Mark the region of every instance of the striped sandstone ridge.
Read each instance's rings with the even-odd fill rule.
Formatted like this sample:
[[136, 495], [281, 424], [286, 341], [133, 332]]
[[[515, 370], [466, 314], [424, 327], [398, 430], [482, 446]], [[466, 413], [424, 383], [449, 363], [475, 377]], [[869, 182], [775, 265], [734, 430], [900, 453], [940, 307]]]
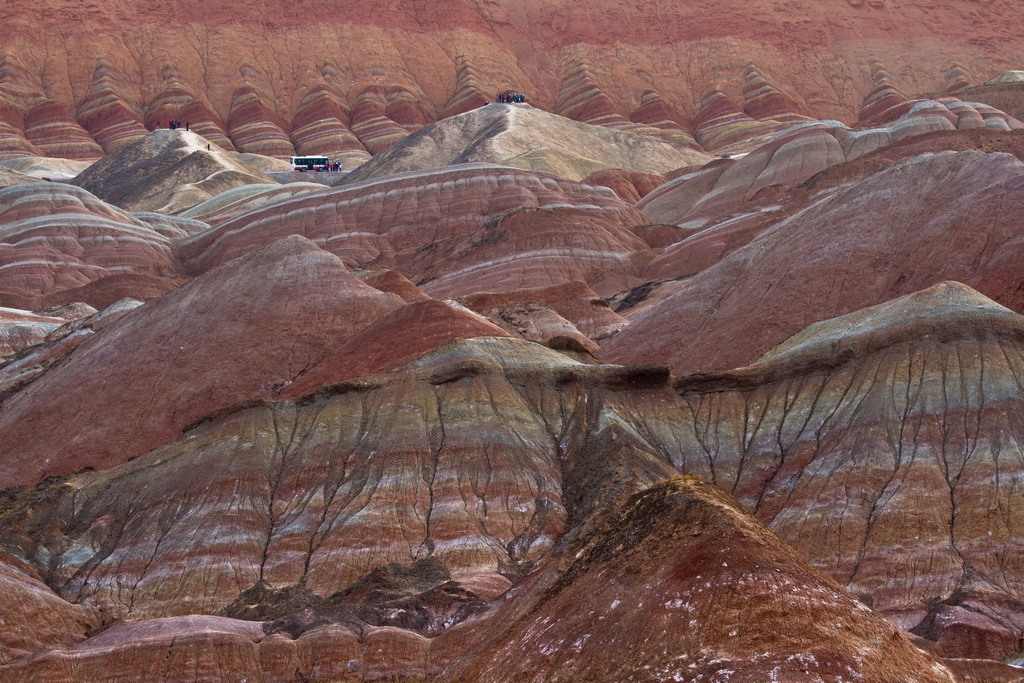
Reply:
[[[274, 396], [288, 383], [340, 347], [360, 329], [403, 304], [400, 298], [371, 288], [347, 271], [339, 260], [298, 236], [282, 240], [179, 288], [126, 316], [115, 329], [87, 340], [69, 359], [2, 403], [0, 430], [13, 455], [4, 462], [1, 480], [29, 483], [51, 474], [65, 473], [85, 467], [107, 468], [151, 449], [205, 414], [241, 403]], [[44, 432], [60, 439], [73, 432], [75, 462], [53, 456], [65, 448], [40, 437]], [[245, 342], [259, 337], [259, 345]]]
[[[0, 542], [65, 599], [136, 619], [254, 609], [295, 635], [330, 621], [329, 599], [395, 562], [427, 582], [423, 560], [440, 561], [449, 594], [484, 600], [515, 584], [500, 620], [469, 620], [435, 644], [448, 658], [460, 655], [474, 638], [533, 638], [544, 616], [529, 609], [553, 599], [551, 565], [587, 576], [597, 547], [614, 548], [620, 536], [661, 539], [657, 516], [638, 515], [626, 534], [614, 509], [634, 493], [677, 473], [693, 474], [729, 493], [836, 583], [899, 625], [940, 643], [948, 655], [994, 657], [1014, 652], [1019, 638], [1021, 528], [1012, 482], [1024, 466], [1018, 449], [1024, 408], [1015, 379], [1024, 369], [1024, 319], [958, 284], [947, 284], [811, 328], [753, 365], [729, 372], [683, 378], [673, 390], [663, 369], [589, 365], [523, 340], [490, 338], [452, 342], [385, 375], [353, 380], [294, 401], [254, 405], [212, 415], [178, 438], [127, 463], [12, 495]], [[613, 605], [616, 590], [637, 590], [662, 604], [681, 597], [661, 563], [646, 563], [653, 576], [627, 585], [610, 581], [573, 599], [585, 606], [560, 620], [578, 636], [611, 637], [598, 617], [640, 604]], [[824, 579], [801, 571], [801, 585], [818, 586], [823, 626], [838, 618], [871, 630], [881, 627]], [[789, 646], [772, 641], [777, 629], [743, 630], [740, 604], [738, 635], [719, 639], [716, 620], [701, 620], [710, 643], [737, 658], [761, 644], [766, 657]], [[721, 572], [731, 600], [744, 600], [737, 571], [745, 565], [725, 557], [711, 534], [712, 559], [690, 567], [694, 575]], [[607, 665], [611, 646], [562, 652], [580, 667]], [[363, 613], [371, 626], [401, 626], [421, 635], [431, 622], [389, 621]], [[660, 662], [660, 651], [641, 650], [639, 666]], [[444, 606], [416, 592], [427, 615]], [[682, 627], [670, 637], [687, 638], [694, 630]], [[728, 649], [737, 636], [742, 650]]]
[[[630, 326], [602, 348], [601, 357], [612, 362], [638, 362], [648, 359], [666, 363], [677, 374], [734, 367], [787, 338], [805, 324], [865, 307], [952, 278], [959, 279], [1013, 310], [1024, 310], [1012, 264], [1020, 258], [1019, 231], [1014, 219], [1024, 198], [1018, 188], [1024, 163], [1008, 154], [965, 151], [925, 154], [907, 159], [875, 174], [810, 200], [803, 210], [769, 227], [751, 242], [699, 271], [681, 290], [657, 302], [633, 318]], [[869, 262], [874, 276], [865, 280], [860, 269]]]
[[710, 164], [663, 185], [637, 205], [655, 222], [700, 227], [704, 222], [749, 200], [761, 190], [774, 185], [795, 186], [826, 169], [911, 137], [939, 131], [968, 130], [979, 128], [1008, 131], [1024, 128], [1024, 123], [982, 104], [963, 102], [954, 98], [945, 98], [939, 101], [925, 100], [916, 102], [897, 119], [884, 126], [852, 129], [835, 122], [806, 122], [778, 133], [732, 164]]
[[86, 95], [78, 104], [76, 119], [83, 126], [106, 153], [112, 153], [129, 143], [141, 138], [147, 133], [142, 123], [137, 103], [124, 94], [130, 87], [107, 60], [98, 60]]
[[310, 91], [300, 103], [293, 121], [291, 135], [297, 153], [301, 155], [321, 154], [341, 161], [346, 169], [357, 166], [370, 159], [370, 154], [351, 130], [351, 121], [348, 109], [341, 94], [329, 84], [324, 83]]
[[656, 680], [805, 681], [854, 678], [865, 681], [955, 681], [956, 677], [810, 565], [727, 494], [698, 480], [676, 478], [638, 493], [559, 565], [556, 561], [510, 593], [486, 617], [458, 626], [440, 639], [468, 640], [468, 652], [445, 670], [440, 681], [499, 681], [525, 679], [539, 675], [550, 681], [652, 679]]
[[182, 217], [200, 220], [211, 226], [246, 212], [298, 194], [327, 190], [328, 186], [313, 182], [291, 182], [286, 184], [269, 183], [249, 184], [225, 190], [180, 213]]
[[453, 94], [438, 118], [445, 118], [467, 112], [485, 105], [493, 101], [490, 91], [483, 83], [484, 77], [464, 55], [456, 59], [457, 75], [455, 89]]
[[743, 74], [745, 80], [743, 109], [746, 114], [755, 119], [769, 119], [789, 123], [797, 123], [812, 120], [803, 107], [774, 83], [755, 65], [751, 64], [744, 69]]
[[348, 177], [356, 181], [400, 173], [472, 162], [485, 162], [553, 173], [577, 182], [601, 169], [621, 168], [658, 173], [707, 162], [711, 157], [692, 149], [677, 147], [628, 130], [621, 131], [574, 121], [521, 104], [501, 104], [493, 103], [463, 114], [447, 118], [404, 139], [351, 173]]
[[[0, 288], [0, 305], [33, 309], [56, 302], [63, 292], [77, 291], [78, 301], [93, 302], [83, 288], [102, 282], [108, 293], [121, 292], [114, 299], [125, 295], [122, 286], [165, 291], [172, 286], [167, 279], [178, 272], [171, 239], [146, 222], [102, 201], [81, 188], [57, 183], [31, 183], [0, 189], [0, 266], [4, 275]], [[102, 292], [94, 292], [95, 302], [110, 303]]]
[[285, 159], [294, 155], [295, 151], [287, 132], [288, 125], [263, 98], [255, 86], [248, 82], [236, 90], [232, 96], [230, 112], [227, 118], [228, 134], [235, 146], [240, 152], [257, 154]]
[[61, 105], [55, 101], [46, 99], [38, 99], [25, 114], [25, 135], [43, 156], [92, 161], [103, 157], [104, 151], [93, 139], [85, 129], [81, 127]]
[[763, 120], [754, 119], [743, 111], [722, 89], [723, 84], [715, 83], [709, 87], [700, 102], [699, 110], [694, 123], [695, 128], [694, 137], [703, 148], [710, 151], [734, 151], [728, 148], [736, 147], [748, 150], [767, 138], [770, 134], [778, 132], [788, 127], [787, 123], [768, 118]]
[[60, 318], [35, 314], [29, 311], [7, 308], [0, 308], [0, 361], [7, 359], [23, 349], [43, 342], [48, 334], [67, 322]]
[[145, 137], [130, 143], [91, 166], [72, 180], [74, 184], [87, 190], [104, 201], [131, 211], [180, 212], [227, 190], [240, 186], [271, 182], [270, 178], [255, 168], [240, 163], [238, 156], [215, 147], [197, 133], [183, 130], [156, 130]]
[[147, 129], [152, 130], [169, 127], [170, 121], [179, 121], [191, 130], [224, 150], [236, 151], [226, 132], [226, 125], [212, 109], [210, 105], [197, 97], [193, 89], [182, 80], [181, 76], [168, 67], [164, 73], [164, 85], [157, 97], [149, 104], [145, 121]]
[[7, 152], [20, 145], [30, 149], [29, 153], [68, 158], [93, 160], [102, 156], [103, 150], [75, 120], [69, 111], [45, 94], [40, 76], [31, 74], [25, 66], [15, 55], [7, 54], [0, 58], [0, 100], [3, 104], [3, 113], [0, 117], [0, 121], [13, 127], [4, 130], [4, 134], [11, 137], [0, 145]]
[[337, 255], [351, 267], [396, 269], [433, 296], [451, 296], [492, 289], [498, 275], [503, 289], [548, 285], [573, 280], [588, 282], [600, 292], [610, 292], [634, 285], [641, 261], [631, 261], [633, 254], [647, 247], [627, 229], [646, 222], [642, 215], [607, 189], [585, 186], [549, 174], [478, 164], [465, 164], [356, 183], [324, 192], [302, 194], [227, 220], [203, 234], [177, 242], [188, 273], [203, 272], [288, 234], [300, 234]]
[[354, 100], [351, 112], [352, 129], [359, 141], [371, 155], [379, 154], [408, 135], [409, 130], [398, 122], [389, 117], [388, 112], [389, 103], [386, 88], [382, 86], [370, 86], [363, 90]]

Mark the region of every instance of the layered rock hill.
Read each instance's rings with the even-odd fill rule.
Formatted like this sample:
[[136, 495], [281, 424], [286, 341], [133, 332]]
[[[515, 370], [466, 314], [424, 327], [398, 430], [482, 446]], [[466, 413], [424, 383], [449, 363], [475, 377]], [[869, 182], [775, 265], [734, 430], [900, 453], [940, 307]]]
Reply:
[[[996, 658], [1015, 652], [1022, 634], [1016, 481], [1024, 461], [1014, 445], [1021, 438], [1021, 392], [1016, 379], [1024, 371], [1024, 319], [963, 286], [949, 284], [809, 328], [750, 367], [683, 378], [673, 387], [666, 369], [574, 361], [568, 355], [515, 338], [453, 340], [386, 373], [349, 380], [288, 402], [262, 402], [210, 414], [157, 449], [128, 461], [94, 461], [103, 471], [69, 472], [88, 462], [60, 462], [63, 476], [7, 493], [0, 544], [62, 600], [91, 607], [107, 618], [176, 619], [131, 628], [154, 629], [154, 642], [167, 644], [194, 613], [268, 622], [263, 631], [327, 639], [387, 629], [392, 671], [426, 673], [458, 661], [473, 672], [479, 665], [473, 653], [544, 641], [542, 612], [581, 602], [591, 576], [623, 575], [604, 586], [601, 601], [560, 624], [558, 648], [577, 671], [598, 671], [611, 644], [591, 649], [568, 645], [590, 633], [598, 644], [614, 636], [600, 624], [621, 608], [613, 594], [628, 576], [639, 603], [714, 605], [725, 597], [681, 597], [682, 578], [658, 562], [605, 559], [622, 542], [663, 545], [662, 534], [679, 538], [654, 520], [677, 509], [665, 496], [734, 509], [716, 494], [666, 488], [620, 519], [614, 509], [661, 479], [687, 472], [731, 494], [832, 580], [879, 613], [957, 656]], [[892, 630], [891, 648], [857, 661], [850, 641], [832, 635], [828, 643], [799, 660], [809, 641], [821, 643], [822, 634], [771, 629], [739, 637], [705, 630], [719, 655], [693, 653], [694, 660], [663, 660], [654, 650], [642, 662], [665, 667], [666, 676], [694, 670], [690, 666], [732, 668], [760, 647], [777, 667], [804, 666], [811, 674], [847, 665], [867, 680], [885, 680], [885, 669], [912, 652]], [[785, 563], [782, 575], [767, 560], [742, 560], [709, 529], [708, 558], [683, 565], [727, 593], [760, 586], [757, 571], [781, 580], [795, 572], [814, 609], [800, 622], [812, 630], [826, 612], [869, 640], [883, 627], [858, 606], [759, 530], [756, 545]], [[76, 366], [81, 387], [105, 380], [110, 365], [85, 361], [128, 335], [151, 334], [145, 310], [159, 301], [124, 315], [3, 402], [6, 417]], [[6, 671], [61, 665], [63, 656], [102, 666], [124, 657], [138, 630], [100, 640], [43, 663], [13, 662]], [[203, 626], [187, 633], [196, 648], [221, 648], [222, 635], [243, 627], [241, 647], [266, 642], [246, 626]], [[457, 633], [434, 638], [515, 585], [494, 621], [466, 620]], [[209, 278], [246, 279], [241, 259], [187, 285], [173, 294], [195, 291]], [[417, 329], [378, 322], [400, 348], [402, 334], [416, 340]], [[739, 602], [733, 619], [740, 632], [756, 602]], [[178, 362], [124, 365], [164, 374]], [[786, 598], [764, 588], [765, 615]], [[689, 630], [665, 608], [664, 628]], [[220, 346], [236, 348], [224, 335], [246, 333], [243, 327], [220, 332]], [[66, 441], [82, 429], [55, 429], [53, 439]], [[27, 419], [8, 419], [4, 443]], [[941, 680], [941, 667], [914, 653]], [[358, 662], [370, 660], [358, 647], [350, 657]], [[132, 405], [151, 405], [153, 398], [136, 397]]]
[[[768, 226], [752, 241], [699, 271], [679, 289], [636, 315], [628, 329], [602, 347], [602, 357], [613, 362], [648, 360], [667, 363], [677, 374], [738, 366], [799, 330], [805, 324], [862, 308], [951, 278], [961, 280], [1012, 309], [1024, 310], [1014, 264], [1020, 259], [1020, 232], [1015, 217], [1024, 198], [1019, 189], [1024, 163], [1009, 154], [964, 151], [917, 155], [854, 183], [832, 188], [790, 217]], [[863, 264], [872, 264], [869, 277], [863, 270]], [[688, 239], [672, 246], [683, 249]]]
[[[51, 0], [9, 9], [0, 36], [0, 156], [35, 154], [91, 159], [116, 150], [171, 120], [187, 121], [221, 148], [284, 157], [296, 153], [323, 153], [355, 163], [380, 152], [422, 126], [491, 102], [499, 92], [523, 92], [539, 107], [582, 121], [617, 128], [646, 126], [673, 140], [697, 140], [708, 149], [726, 148], [745, 137], [764, 134], [808, 117], [852, 121], [880, 110], [901, 93], [960, 91], [1020, 65], [1024, 50], [1019, 29], [1024, 13], [1015, 3], [966, 5], [960, 0], [838, 0], [781, 7], [771, 3], [693, 1], [668, 5], [651, 0], [629, 4], [464, 1], [438, 9], [394, 0], [377, 4], [371, 14], [360, 4], [303, 0], [274, 8], [181, 0], [158, 6], [84, 6], [65, 0]], [[1000, 83], [987, 91], [1004, 102]]]
[[533, 108], [526, 104], [499, 104], [495, 103], [446, 119], [405, 138], [351, 173], [349, 177], [353, 182], [406, 172], [470, 162], [485, 162], [554, 173], [563, 177], [579, 181], [599, 170], [621, 168], [660, 173], [708, 162], [710, 157], [687, 146], [671, 144], [637, 132], [621, 131], [580, 123]]
[[[209, 4], [69, 6], [56, 1], [7, 9], [0, 31], [0, 624], [0, 681], [191, 680], [712, 680], [1017, 681], [1024, 640], [1021, 479], [1024, 468], [1024, 288], [1020, 274], [1024, 136], [1017, 106], [1022, 9], [1003, 3], [836, 0], [835, 4], [635, 3], [379, 3], [367, 8], [308, 0], [280, 7]], [[287, 156], [318, 153], [343, 161], [345, 173], [292, 173]], [[527, 104], [493, 103], [505, 92], [526, 93]], [[187, 121], [191, 131], [165, 130], [167, 120]]]
[[270, 178], [255, 167], [244, 164], [237, 156], [211, 145], [196, 133], [182, 130], [158, 130], [104, 158], [75, 177], [73, 183], [105, 201], [130, 211], [152, 211], [166, 213], [180, 213], [204, 201], [235, 187], [272, 182]]
[[[697, 480], [674, 479], [636, 494], [561, 567], [554, 562], [526, 585], [518, 588], [488, 615], [455, 628], [438, 641], [468, 638], [470, 654], [455, 661], [440, 680], [467, 681], [527, 680], [541, 671], [547, 681], [620, 680], [650, 676], [656, 680], [809, 681], [852, 676], [867, 681], [953, 681], [953, 674], [905, 640], [895, 630], [820, 574], [726, 494]], [[581, 604], [598, 605], [604, 620], [575, 608]]]

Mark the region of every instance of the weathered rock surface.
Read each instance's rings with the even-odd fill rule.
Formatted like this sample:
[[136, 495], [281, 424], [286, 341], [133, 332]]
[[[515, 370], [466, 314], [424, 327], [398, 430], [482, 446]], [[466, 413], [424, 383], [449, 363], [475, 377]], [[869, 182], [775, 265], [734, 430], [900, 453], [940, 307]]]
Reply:
[[[632, 325], [602, 348], [602, 358], [618, 362], [656, 361], [666, 363], [678, 374], [737, 366], [792, 334], [806, 324], [851, 311], [952, 278], [959, 279], [1015, 311], [1024, 308], [1010, 264], [1020, 258], [1019, 228], [1013, 217], [1024, 197], [1018, 188], [1024, 164], [1010, 155], [967, 151], [921, 155], [820, 197], [804, 210], [766, 230], [753, 241], [696, 274], [683, 288], [634, 317]], [[872, 278], [861, 278], [863, 264], [871, 264]]]
[[[70, 604], [60, 598], [40, 580], [33, 570], [5, 553], [0, 556], [0, 617], [4, 626], [0, 639], [0, 666], [22, 656], [42, 650], [71, 646], [84, 639], [89, 632], [99, 627], [103, 620], [96, 610], [88, 607]], [[0, 673], [0, 679], [11, 680], [6, 673]]]
[[31, 312], [8, 308], [0, 308], [0, 361], [24, 349], [45, 340], [48, 334], [64, 324], [64, 320], [60, 318], [35, 314]]
[[[614, 549], [622, 534], [668, 548], [661, 524], [636, 522], [634, 534], [615, 522], [615, 508], [633, 494], [677, 473], [694, 474], [731, 494], [820, 571], [896, 624], [942, 644], [947, 656], [1005, 656], [1021, 636], [1020, 535], [1015, 484], [1024, 462], [1016, 446], [1024, 421], [1024, 405], [1015, 379], [1024, 371], [1024, 319], [960, 285], [948, 284], [811, 327], [748, 368], [683, 378], [672, 391], [665, 369], [589, 365], [528, 342], [493, 337], [454, 341], [385, 375], [350, 381], [291, 402], [255, 405], [211, 416], [179, 438], [125, 464], [13, 494], [0, 533], [0, 543], [63, 597], [134, 619], [236, 610], [257, 587], [266, 594], [262, 615], [300, 630], [326, 615], [323, 601], [392, 562], [411, 568], [428, 557], [441, 562], [452, 583], [446, 595], [492, 596], [517, 583], [506, 607], [511, 615], [479, 628], [484, 638], [535, 638], [524, 615], [561, 604], [560, 592], [547, 590], [551, 567], [522, 579], [569, 548], [590, 547], [582, 556], [563, 555], [562, 569], [600, 577], [599, 547]], [[667, 603], [676, 598], [663, 581], [607, 582], [573, 596], [557, 625], [616, 639], [590, 611], [613, 609], [611, 591], [633, 588]], [[799, 622], [826, 626], [839, 618], [875, 634], [879, 622], [832, 588], [816, 595], [823, 617]], [[799, 633], [779, 628], [753, 631], [735, 644], [773, 643], [764, 653], [797, 646]], [[448, 634], [438, 662], [460, 655], [482, 621], [471, 620]], [[714, 602], [740, 601], [719, 620], [736, 618], [742, 636], [745, 592], [724, 591]], [[611, 645], [588, 652], [573, 666], [608, 665]], [[728, 653], [732, 637], [718, 639], [715, 620], [702, 622], [709, 641]], [[412, 600], [428, 611], [454, 604], [436, 597]], [[728, 567], [690, 565], [694, 574], [737, 571], [725, 557]], [[836, 657], [850, 644], [827, 630]], [[641, 566], [670, 582], [661, 562]], [[655, 609], [637, 595], [637, 619]], [[788, 593], [764, 591], [764, 600], [790, 600]], [[882, 641], [904, 652], [896, 635]], [[696, 637], [686, 628], [670, 637]]]
[[329, 191], [303, 194], [223, 221], [207, 232], [177, 243], [189, 272], [202, 272], [286, 235], [301, 234], [356, 267], [397, 269], [433, 297], [457, 296], [474, 292], [551, 285], [573, 280], [588, 282], [597, 292], [610, 292], [634, 285], [643, 259], [632, 260], [632, 254], [648, 247], [627, 229], [647, 222], [641, 213], [606, 189], [578, 184], [547, 174], [486, 165], [462, 164], [442, 169], [418, 172], [358, 183]]
[[557, 561], [507, 595], [491, 613], [461, 625], [441, 638], [467, 639], [469, 654], [457, 660], [442, 673], [439, 680], [466, 681], [526, 680], [538, 675], [547, 680], [625, 680], [652, 677], [656, 680], [805, 681], [853, 678], [866, 681], [955, 681], [953, 674], [908, 642], [896, 629], [845, 593], [760, 524], [731, 497], [698, 480], [674, 479], [636, 494], [560, 566]]
[[248, 167], [195, 133], [182, 130], [156, 130], [145, 137], [126, 145], [88, 168], [74, 179], [74, 183], [107, 202], [132, 211], [180, 212], [223, 192], [240, 186], [271, 182], [270, 178], [254, 168]]
[[582, 123], [537, 109], [525, 104], [500, 104], [494, 103], [441, 121], [404, 139], [351, 173], [349, 179], [359, 181], [393, 174], [470, 162], [492, 163], [554, 173], [577, 182], [601, 169], [620, 168], [658, 173], [708, 161], [710, 157], [689, 148], [679, 148], [636, 132], [611, 130], [605, 127]]
[[[464, 303], [475, 311], [500, 321], [508, 315], [519, 317], [522, 313], [534, 310], [549, 310], [556, 314], [575, 331], [595, 341], [602, 340], [621, 330], [627, 323], [626, 319], [612, 311], [607, 302], [583, 282], [571, 282], [549, 287], [516, 290], [505, 292], [480, 292], [460, 298]], [[546, 341], [559, 334], [558, 330], [545, 331], [542, 325], [535, 331], [539, 337], [533, 341]], [[511, 320], [507, 320], [510, 325], [517, 327]]]
[[[180, 288], [121, 319], [115, 327], [87, 341], [72, 357], [0, 404], [0, 433], [10, 455], [0, 466], [0, 482], [32, 484], [47, 475], [68, 473], [84, 467], [109, 467], [140, 454], [177, 435], [181, 429], [212, 411], [275, 395], [285, 385], [345, 343], [353, 333], [402, 304], [399, 298], [371, 288], [347, 271], [338, 259], [297, 236], [281, 241]], [[246, 342], [259, 336], [258, 347]]]
[[[33, 309], [54, 303], [66, 303], [61, 294], [93, 285], [104, 287], [110, 292], [121, 287], [113, 283], [119, 279], [126, 286], [115, 299], [130, 294], [132, 280], [143, 288], [153, 284], [159, 294], [171, 287], [165, 281], [178, 271], [170, 239], [148, 223], [100, 200], [81, 188], [58, 183], [36, 183], [14, 186], [0, 190], [0, 267], [3, 277], [0, 283], [0, 304], [18, 308]], [[102, 305], [109, 304], [104, 293], [78, 291], [75, 300]]]

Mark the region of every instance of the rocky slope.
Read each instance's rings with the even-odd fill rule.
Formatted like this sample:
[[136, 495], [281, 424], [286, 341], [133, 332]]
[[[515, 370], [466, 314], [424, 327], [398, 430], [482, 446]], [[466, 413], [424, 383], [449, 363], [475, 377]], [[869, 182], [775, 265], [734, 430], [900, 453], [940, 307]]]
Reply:
[[[518, 3], [378, 3], [372, 8], [308, 0], [285, 6], [64, 4], [10, 7], [0, 27], [0, 306], [0, 669], [0, 681], [191, 680], [710, 680], [1019, 681], [1024, 627], [1020, 482], [1024, 468], [1024, 297], [1019, 265], [1024, 134], [1018, 108], [1021, 8], [1006, 2], [839, 0], [833, 3]], [[292, 173], [287, 156], [320, 152], [343, 162], [345, 173]], [[525, 92], [526, 104], [493, 104], [500, 92]], [[191, 131], [166, 131], [167, 120], [187, 121]]]
[[[217, 613], [274, 620], [294, 635], [330, 623], [402, 628], [430, 639], [449, 614], [457, 622], [549, 560], [556, 563], [562, 548], [616, 538], [602, 526], [628, 496], [676, 473], [691, 473], [729, 492], [819, 569], [878, 612], [959, 656], [999, 657], [1014, 652], [1021, 636], [1015, 479], [1024, 462], [1013, 445], [1018, 440], [1024, 319], [960, 285], [948, 284], [809, 329], [749, 368], [685, 378], [673, 390], [663, 369], [590, 365], [521, 340], [491, 338], [452, 342], [389, 373], [336, 385], [296, 401], [253, 405], [210, 416], [170, 443], [127, 463], [13, 493], [4, 518], [2, 543], [67, 600], [135, 619]], [[390, 563], [408, 567], [415, 579], [388, 589], [404, 609], [353, 613], [341, 597]], [[546, 594], [536, 573], [517, 588], [529, 604]], [[858, 608], [831, 588], [828, 604], [855, 619]], [[672, 584], [652, 577], [646, 589], [667, 601]], [[580, 636], [600, 629], [581, 614], [572, 623]], [[98, 338], [132, 325], [127, 315]], [[600, 666], [598, 654], [580, 659], [579, 666]], [[416, 564], [432, 557], [444, 570]], [[641, 536], [658, 527], [637, 526]]]
[[[539, 107], [584, 122], [620, 129], [644, 126], [661, 132], [655, 137], [697, 142], [718, 151], [808, 118], [852, 120], [880, 112], [903, 93], [962, 91], [1021, 63], [1021, 10], [1015, 3], [966, 5], [959, 0], [837, 1], [821, 4], [709, 2], [705, 0], [668, 4], [647, 0], [635, 4], [461, 1], [440, 12], [433, 8], [391, 0], [367, 14], [359, 4], [306, 0], [275, 8], [182, 1], [156, 7], [82, 5], [62, 0], [12, 8], [0, 34], [0, 96], [6, 102], [0, 121], [0, 156], [36, 154], [89, 159], [112, 152], [172, 119], [187, 121], [221, 148], [284, 157], [296, 153], [327, 153], [352, 165], [380, 152], [425, 124], [474, 109], [506, 91], [523, 92]], [[1001, 80], [982, 91], [1011, 106]]]

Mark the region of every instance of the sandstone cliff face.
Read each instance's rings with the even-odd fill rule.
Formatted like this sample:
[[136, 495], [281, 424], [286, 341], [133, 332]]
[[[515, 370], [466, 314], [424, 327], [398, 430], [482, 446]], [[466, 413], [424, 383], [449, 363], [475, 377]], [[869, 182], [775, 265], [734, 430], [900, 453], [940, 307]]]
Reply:
[[[0, 97], [6, 102], [0, 120], [0, 156], [42, 154], [95, 159], [101, 150], [110, 153], [171, 119], [192, 121], [196, 130], [223, 148], [285, 157], [297, 151], [323, 153], [353, 162], [383, 151], [422, 125], [479, 107], [506, 90], [526, 93], [536, 106], [581, 121], [622, 129], [646, 128], [655, 137], [717, 150], [806, 118], [875, 119], [914, 93], [960, 91], [1006, 69], [1019, 68], [1021, 8], [1011, 3], [976, 8], [955, 0], [784, 4], [693, 1], [668, 5], [651, 0], [629, 4], [467, 1], [435, 8], [391, 0], [366, 13], [359, 4], [303, 0], [273, 9], [186, 0], [157, 7], [84, 7], [62, 0], [10, 8], [0, 35]], [[980, 94], [1014, 106], [1002, 93], [1013, 86], [996, 82]]]
[[[220, 612], [255, 599], [264, 615], [302, 621], [301, 612], [388, 564], [438, 559], [456, 588], [480, 599], [490, 598], [557, 554], [560, 543], [601, 543], [603, 520], [628, 496], [671, 474], [689, 472], [728, 492], [833, 580], [902, 626], [937, 640], [952, 654], [995, 656], [1012, 652], [1021, 633], [1016, 555], [1021, 544], [1012, 482], [1024, 463], [1016, 449], [1021, 407], [1018, 385], [1024, 330], [1021, 318], [962, 286], [951, 284], [811, 328], [756, 364], [733, 372], [683, 378], [673, 392], [665, 370], [588, 365], [527, 342], [491, 338], [456, 342], [385, 374], [349, 382], [296, 401], [254, 406], [211, 417], [178, 439], [135, 460], [101, 472], [77, 474], [43, 491], [16, 495], [5, 518], [3, 542], [63, 597], [134, 619]], [[414, 622], [388, 622], [363, 614], [378, 626], [411, 626]], [[659, 579], [646, 588], [669, 600]], [[537, 598], [536, 575], [521, 590]], [[272, 592], [263, 598], [246, 598], [255, 587]], [[426, 613], [441, 606], [424, 595]]]
[[[1019, 221], [1024, 140], [1014, 72], [978, 84], [1022, 57], [1017, 5], [915, 0], [819, 3], [476, 3], [379, 2], [372, 8], [310, 0], [275, 8], [181, 1], [149, 7], [73, 6], [59, 1], [9, 8], [0, 35], [0, 439], [0, 680], [489, 680], [548, 679], [1012, 681], [1024, 638], [1021, 504], [1024, 338]], [[320, 152], [342, 161], [346, 174], [291, 174], [287, 156]], [[525, 92], [527, 104], [493, 104], [498, 92]], [[188, 121], [191, 131], [164, 131], [168, 120]]]

